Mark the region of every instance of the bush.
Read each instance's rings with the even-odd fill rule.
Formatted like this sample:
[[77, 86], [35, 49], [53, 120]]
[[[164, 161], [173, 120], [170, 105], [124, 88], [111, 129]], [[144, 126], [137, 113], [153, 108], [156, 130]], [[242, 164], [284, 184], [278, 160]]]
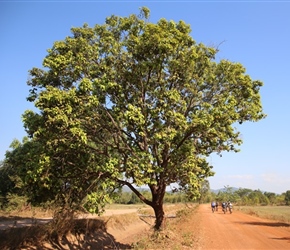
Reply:
[[22, 210], [29, 206], [28, 199], [26, 196], [20, 196], [16, 194], [8, 194], [7, 197], [6, 196], [8, 203], [7, 201], [6, 207], [5, 205], [7, 211], [20, 210]]

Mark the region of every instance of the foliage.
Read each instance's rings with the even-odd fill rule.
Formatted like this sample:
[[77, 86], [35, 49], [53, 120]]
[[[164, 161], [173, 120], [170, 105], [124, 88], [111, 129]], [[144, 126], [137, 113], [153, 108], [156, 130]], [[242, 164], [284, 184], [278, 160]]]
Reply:
[[200, 194], [199, 203], [201, 203], [210, 202], [211, 198], [210, 191], [210, 185], [208, 180], [204, 180], [201, 184], [200, 189]]
[[286, 205], [290, 205], [290, 190], [287, 190], [285, 194], [285, 201]]
[[[78, 161], [77, 155], [73, 156], [69, 156], [67, 160], [71, 160], [68, 166], [71, 170], [69, 177], [69, 173], [64, 173], [59, 161], [59, 157], [56, 153], [54, 164], [58, 165], [51, 165], [52, 162], [48, 155], [50, 153], [54, 153], [48, 149], [43, 147], [47, 146], [40, 141], [34, 138], [30, 140], [24, 140], [24, 143], [14, 140], [11, 145], [14, 150], [7, 151], [5, 161], [10, 172], [13, 170], [14, 186], [17, 186], [19, 190], [18, 194], [26, 195], [29, 201], [34, 205], [39, 205], [46, 202], [55, 201], [54, 205], [59, 207], [65, 211], [69, 208], [75, 211], [84, 209], [84, 207], [88, 207], [87, 211], [90, 211], [90, 206], [94, 207], [93, 212], [101, 213], [105, 204], [109, 201], [109, 185], [101, 185], [95, 175], [95, 171], [91, 177], [88, 173], [83, 173], [82, 178], [75, 177], [71, 164], [75, 163], [77, 167], [81, 167], [81, 161]], [[99, 192], [89, 192], [91, 188], [95, 188]], [[13, 189], [10, 193], [16, 193]], [[48, 169], [49, 165], [53, 169]]]
[[[43, 62], [44, 69], [34, 68], [30, 71], [30, 79], [28, 83], [31, 87], [28, 100], [34, 103], [39, 112], [27, 111], [23, 116], [24, 124], [33, 144], [40, 145], [31, 152], [35, 156], [27, 169], [27, 179], [53, 190], [52, 194], [57, 193], [62, 205], [76, 208], [81, 205], [92, 211], [100, 205], [110, 201], [112, 190], [119, 185], [127, 185], [141, 200], [154, 209], [157, 218], [155, 228], [159, 229], [164, 218], [163, 203], [166, 186], [177, 182], [180, 190], [185, 192], [191, 200], [199, 196], [201, 183], [213, 173], [206, 157], [215, 152], [221, 155], [223, 151], [239, 151], [236, 147], [242, 143], [239, 132], [235, 129], [234, 124], [249, 121], [258, 121], [264, 117], [260, 100], [259, 90], [262, 85], [261, 81], [252, 80], [241, 63], [233, 63], [227, 60], [216, 61], [217, 48], [197, 44], [190, 35], [190, 26], [181, 21], [177, 22], [161, 19], [155, 24], [148, 22], [150, 11], [143, 6], [140, 16], [118, 17], [113, 15], [107, 18], [105, 24], [88, 27], [72, 28], [72, 35], [61, 41], [56, 41]], [[138, 186], [147, 185], [151, 193], [150, 199], [142, 195], [132, 184]]]
[[20, 196], [16, 194], [12, 194], [8, 193], [6, 197], [8, 201], [5, 207], [7, 211], [11, 211], [20, 210], [28, 205], [28, 198], [25, 196]]
[[9, 179], [13, 182], [14, 188], [10, 190], [10, 193], [28, 196], [29, 200], [34, 204], [38, 204], [42, 202], [53, 198], [56, 194], [51, 191], [56, 186], [52, 184], [50, 188], [46, 183], [46, 177], [42, 168], [39, 168], [43, 150], [43, 145], [35, 141], [24, 138], [22, 143], [16, 139], [11, 143], [10, 147], [12, 150], [6, 152], [5, 162], [7, 166], [7, 170], [10, 172]]
[[219, 202], [225, 202], [223, 201], [228, 202], [226, 201], [236, 202], [238, 198], [238, 196], [235, 191], [234, 191], [232, 187], [226, 186], [225, 186], [223, 190], [224, 191], [219, 191], [215, 199], [216, 200]]
[[14, 174], [14, 173], [13, 169], [9, 167], [7, 163], [1, 162], [0, 173], [0, 196], [4, 198], [5, 198], [7, 194], [13, 192], [15, 189], [15, 184], [13, 180], [11, 178]]
[[273, 205], [274, 204], [276, 203], [276, 199], [277, 195], [275, 193], [271, 192], [264, 192], [264, 194], [267, 198], [269, 200], [269, 204]]
[[249, 200], [250, 200], [252, 204], [250, 205], [256, 205], [260, 204], [263, 205], [267, 205], [269, 204], [269, 200], [268, 200], [267, 196], [266, 196], [259, 190], [256, 190], [252, 191], [249, 195]]
[[227, 201], [229, 200], [237, 205], [242, 206], [247, 206], [260, 205], [264, 206], [269, 205], [285, 205], [286, 203], [285, 194], [281, 194], [281, 195], [273, 193], [274, 192], [263, 192], [259, 190], [254, 190], [246, 188], [240, 188], [234, 191], [233, 187], [226, 186], [224, 190], [218, 192], [218, 194], [212, 194], [214, 198], [213, 199], [213, 200], [217, 200], [219, 202]]

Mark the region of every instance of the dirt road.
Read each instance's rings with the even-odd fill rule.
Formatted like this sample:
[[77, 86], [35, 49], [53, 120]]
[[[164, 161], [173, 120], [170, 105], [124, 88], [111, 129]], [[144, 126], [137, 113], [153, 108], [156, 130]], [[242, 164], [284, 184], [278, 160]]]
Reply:
[[234, 210], [232, 214], [228, 213], [224, 214], [220, 208], [218, 212], [212, 213], [210, 205], [200, 205], [197, 211], [199, 218], [199, 229], [202, 249], [278, 249], [290, 249], [290, 228], [289, 224], [276, 222], [259, 218], [244, 214]]

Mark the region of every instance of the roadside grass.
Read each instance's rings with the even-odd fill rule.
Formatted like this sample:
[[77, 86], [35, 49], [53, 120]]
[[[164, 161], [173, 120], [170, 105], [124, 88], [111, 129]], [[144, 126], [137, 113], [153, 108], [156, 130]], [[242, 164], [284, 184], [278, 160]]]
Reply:
[[6, 220], [11, 220], [19, 218], [39, 218], [52, 217], [53, 213], [53, 210], [45, 209], [38, 207], [32, 207], [31, 209], [21, 210], [11, 210], [6, 211], [4, 210], [0, 210], [0, 219], [1, 221]]
[[244, 213], [262, 218], [267, 219], [273, 220], [285, 223], [290, 223], [290, 207], [288, 206], [237, 206], [234, 208]]
[[106, 228], [111, 228], [118, 229], [122, 230], [123, 229], [127, 226], [132, 224], [139, 220], [139, 218], [137, 214], [135, 213], [128, 213], [126, 214], [121, 214], [108, 216], [100, 217], [104, 222], [106, 226]]
[[[170, 249], [174, 250], [185, 249], [199, 249], [199, 237], [197, 233], [192, 230], [192, 225], [196, 223], [196, 210], [199, 204], [191, 204], [186, 204], [188, 205], [180, 204], [177, 211], [175, 209], [176, 217], [172, 219], [166, 219], [164, 227], [161, 231], [154, 232], [153, 230], [146, 235], [144, 235], [137, 241], [132, 245], [133, 249], [137, 250], [162, 249]], [[173, 212], [173, 210], [170, 211], [170, 207], [169, 209], [170, 212]]]

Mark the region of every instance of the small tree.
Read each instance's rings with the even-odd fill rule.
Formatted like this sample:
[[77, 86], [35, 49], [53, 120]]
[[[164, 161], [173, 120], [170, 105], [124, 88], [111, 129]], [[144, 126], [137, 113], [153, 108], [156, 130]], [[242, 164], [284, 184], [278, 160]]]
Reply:
[[[105, 24], [91, 28], [86, 25], [80, 28], [73, 28], [71, 36], [62, 41], [55, 42], [43, 62], [45, 69], [33, 68], [30, 72], [31, 78], [28, 83], [31, 87], [29, 100], [34, 102], [40, 113], [28, 111], [24, 115], [25, 126], [30, 136], [45, 145], [44, 157], [46, 165], [41, 164], [35, 171], [47, 174], [49, 186], [55, 178], [60, 179], [78, 194], [80, 190], [89, 190], [89, 197], [101, 198], [97, 193], [118, 185], [126, 185], [145, 203], [153, 208], [156, 218], [155, 229], [160, 229], [164, 218], [163, 202], [166, 186], [177, 182], [181, 191], [185, 191], [191, 199], [198, 197], [201, 183], [213, 173], [206, 157], [215, 152], [220, 154], [224, 151], [238, 151], [235, 145], [240, 145], [242, 141], [233, 125], [247, 121], [257, 121], [263, 118], [259, 92], [262, 82], [252, 80], [241, 64], [223, 60], [217, 63], [214, 58], [219, 49], [196, 43], [190, 35], [190, 27], [182, 21], [177, 22], [161, 19], [155, 24], [148, 22], [149, 10], [143, 7], [139, 16], [120, 17], [114, 16], [107, 18]], [[147, 185], [151, 193], [150, 199], [143, 196], [135, 187]]]
[[276, 200], [277, 196], [275, 193], [271, 192], [264, 192], [264, 194], [268, 199], [271, 205], [276, 204]]
[[10, 178], [15, 175], [15, 171], [6, 163], [3, 162], [5, 161], [1, 161], [0, 164], [0, 198], [1, 196], [4, 201], [8, 193], [14, 193], [15, 189], [15, 182]]
[[200, 192], [199, 203], [201, 203], [208, 202], [208, 198], [210, 191], [210, 185], [208, 180], [205, 180], [201, 183], [200, 188]]
[[285, 194], [285, 203], [286, 205], [290, 205], [290, 190], [287, 190]]

